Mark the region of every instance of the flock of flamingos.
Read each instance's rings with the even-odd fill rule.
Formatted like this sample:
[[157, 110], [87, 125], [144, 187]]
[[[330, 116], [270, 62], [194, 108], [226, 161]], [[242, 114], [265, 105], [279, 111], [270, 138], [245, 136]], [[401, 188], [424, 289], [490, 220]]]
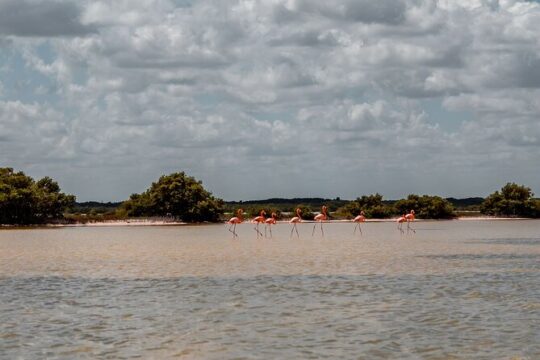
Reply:
[[[255, 224], [254, 230], [257, 232], [257, 237], [262, 237], [263, 235], [259, 228], [260, 223], [265, 225], [265, 232], [264, 237], [267, 237], [267, 228], [272, 238], [272, 225], [276, 225], [276, 213], [272, 213], [270, 217], [266, 219], [266, 213], [263, 209], [259, 215], [250, 221]], [[415, 211], [411, 209], [410, 213], [403, 215], [396, 220], [397, 224], [397, 229], [404, 234], [403, 223], [407, 223], [407, 232], [411, 231], [416, 232], [409, 224], [415, 219]], [[243, 215], [243, 209], [237, 209], [237, 215], [228, 220], [229, 230], [233, 235], [233, 237], [238, 237], [236, 230], [236, 225], [244, 222]], [[323, 223], [328, 219], [326, 206], [322, 206], [320, 213], [314, 217], [314, 224], [312, 234], [314, 236], [317, 225], [319, 222], [322, 236], [324, 235]], [[299, 239], [299, 234], [297, 224], [303, 221], [301, 214], [302, 212], [300, 208], [296, 208], [296, 216], [289, 221], [292, 225], [290, 236], [291, 238], [295, 231], [297, 236]], [[358, 229], [361, 235], [362, 231], [360, 224], [366, 220], [364, 211], [360, 211], [360, 214], [353, 219], [352, 222], [356, 223], [353, 233], [354, 235]]]

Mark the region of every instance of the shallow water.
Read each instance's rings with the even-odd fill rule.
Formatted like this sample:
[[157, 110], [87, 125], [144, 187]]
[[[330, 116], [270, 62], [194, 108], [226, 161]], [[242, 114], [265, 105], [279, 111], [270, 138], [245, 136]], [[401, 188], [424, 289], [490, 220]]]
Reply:
[[238, 226], [239, 238], [233, 239], [225, 225], [164, 227], [98, 227], [0, 231], [0, 358], [158, 358], [169, 357], [218, 359], [229, 358], [290, 358], [441, 359], [466, 358], [485, 359], [540, 359], [540, 221], [452, 221], [415, 223], [416, 233], [400, 235], [393, 223], [367, 223], [362, 226], [363, 233], [353, 235], [353, 224], [324, 224], [325, 238], [319, 232], [312, 238], [312, 224], [300, 224], [300, 238], [290, 238], [290, 224], [278, 224], [273, 230], [273, 238], [256, 238], [252, 224]]

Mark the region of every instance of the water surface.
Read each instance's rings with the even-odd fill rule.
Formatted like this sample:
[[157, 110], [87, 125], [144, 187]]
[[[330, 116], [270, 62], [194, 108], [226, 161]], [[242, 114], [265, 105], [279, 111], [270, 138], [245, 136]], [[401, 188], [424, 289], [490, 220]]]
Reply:
[[225, 225], [164, 227], [97, 227], [0, 231], [0, 358], [160, 358], [167, 357], [219, 359], [228, 358], [264, 359], [269, 358], [292, 358], [439, 359], [466, 358], [485, 359], [540, 359], [540, 221], [446, 221], [415, 223], [416, 233], [400, 234], [393, 223], [369, 223], [363, 225], [363, 234], [353, 235], [353, 224], [325, 224], [325, 238], [318, 233], [312, 238], [312, 224], [300, 224], [300, 239], [290, 237], [289, 224], [280, 224], [273, 229], [273, 238], [257, 238], [251, 224], [238, 226], [239, 238], [233, 239]]

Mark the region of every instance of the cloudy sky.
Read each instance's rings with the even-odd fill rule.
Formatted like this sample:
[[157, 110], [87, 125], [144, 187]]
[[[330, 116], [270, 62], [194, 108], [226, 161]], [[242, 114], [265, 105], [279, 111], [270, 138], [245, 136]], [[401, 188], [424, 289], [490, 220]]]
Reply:
[[76, 195], [79, 200], [117, 201], [144, 190], [161, 175], [182, 170], [202, 181], [215, 195], [230, 201], [276, 197], [311, 196], [353, 198], [378, 191], [391, 200], [413, 193], [460, 197], [487, 195], [509, 181], [525, 184], [540, 194], [540, 2], [511, 0], [283, 0], [126, 0], [108, 1], [76, 0], [0, 0], [0, 166], [14, 167], [34, 177], [51, 176], [59, 182], [63, 190]]

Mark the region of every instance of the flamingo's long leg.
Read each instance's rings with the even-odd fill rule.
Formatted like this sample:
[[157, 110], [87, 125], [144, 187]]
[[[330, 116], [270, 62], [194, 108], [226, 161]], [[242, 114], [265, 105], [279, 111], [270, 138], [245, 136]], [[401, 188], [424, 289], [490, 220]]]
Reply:
[[361, 235], [362, 235], [362, 231], [360, 223], [358, 223], [358, 227], [360, 234]]
[[314, 235], [315, 230], [316, 226], [316, 223], [315, 223], [313, 228], [312, 235], [313, 237]]
[[323, 222], [322, 220], [320, 224], [321, 224], [321, 232], [323, 237], [324, 237]]
[[355, 234], [358, 226], [360, 225], [357, 223], [356, 224], [354, 228], [353, 234]]
[[232, 223], [234, 224], [231, 224], [228, 230], [233, 234], [233, 237], [237, 237], [238, 236], [235, 230], [236, 226], [236, 223]]
[[293, 235], [293, 232], [296, 231], [297, 237], [298, 239], [299, 237], [299, 232], [298, 234], [297, 224], [295, 223], [293, 223], [293, 227], [291, 228], [291, 232], [290, 237], [294, 236]]
[[257, 233], [257, 237], [261, 236], [261, 237], [263, 236], [262, 232], [259, 231], [259, 224], [257, 221], [256, 227], [255, 225], [254, 229]]

